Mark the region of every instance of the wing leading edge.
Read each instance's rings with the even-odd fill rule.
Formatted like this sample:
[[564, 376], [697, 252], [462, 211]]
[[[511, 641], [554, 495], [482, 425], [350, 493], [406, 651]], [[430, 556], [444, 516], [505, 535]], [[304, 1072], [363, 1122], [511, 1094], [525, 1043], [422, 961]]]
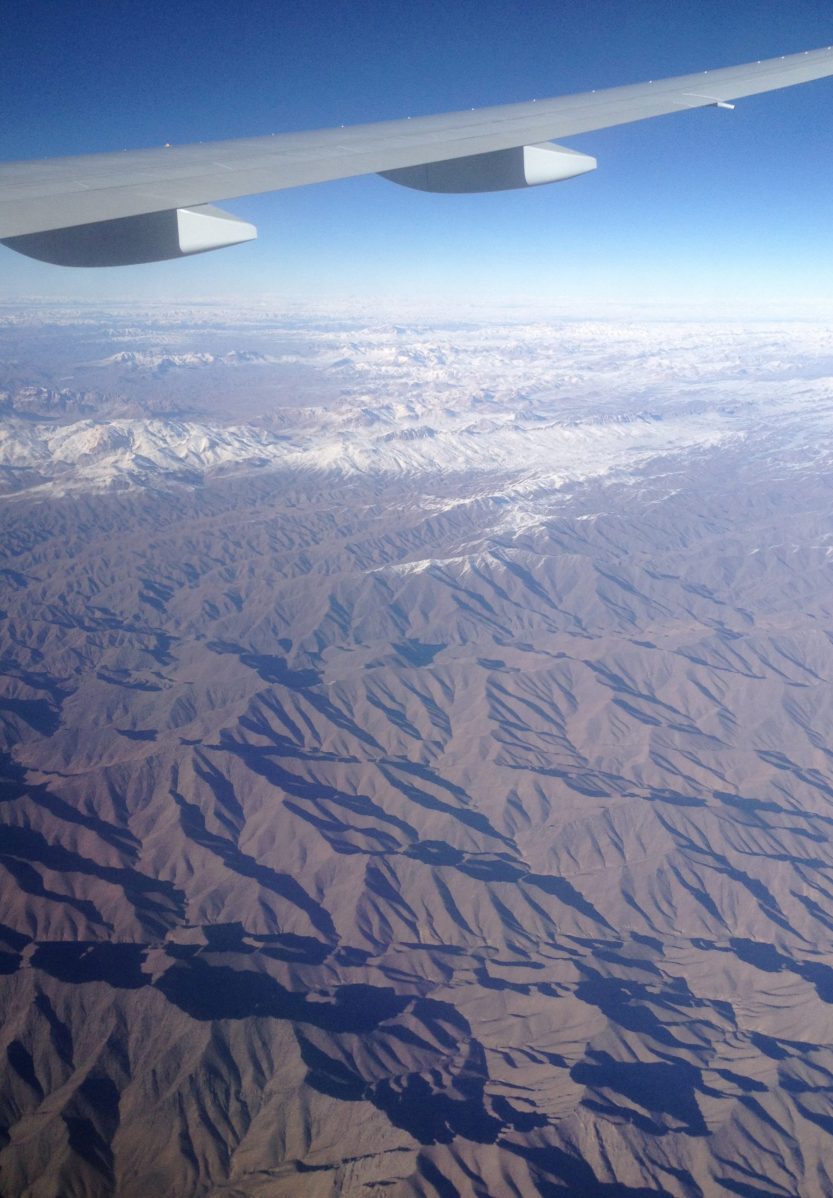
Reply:
[[[595, 160], [562, 147], [552, 147], [561, 158], [550, 177], [527, 179], [523, 173], [526, 160], [556, 162], [555, 156], [527, 155], [551, 140], [694, 108], [729, 105], [733, 100], [833, 75], [833, 46], [779, 58], [639, 84], [511, 105], [349, 127], [174, 147], [0, 164], [0, 239], [15, 249], [50, 261], [89, 262], [76, 247], [78, 227], [87, 227], [84, 243], [93, 247], [102, 239], [112, 247], [125, 238], [144, 239], [139, 259], [104, 253], [103, 263], [179, 256], [252, 238], [254, 229], [206, 205], [236, 197], [371, 173], [426, 190], [465, 191], [550, 182], [592, 169]], [[194, 217], [176, 212], [196, 209], [199, 227], [212, 228], [210, 236], [178, 242], [166, 227], [163, 253], [155, 254], [146, 232], [155, 222], [125, 223], [125, 219], [169, 212], [181, 228], [193, 226]], [[564, 166], [564, 154], [584, 160]], [[101, 239], [95, 236], [89, 226], [101, 226]], [[523, 153], [520, 166], [510, 153]]]

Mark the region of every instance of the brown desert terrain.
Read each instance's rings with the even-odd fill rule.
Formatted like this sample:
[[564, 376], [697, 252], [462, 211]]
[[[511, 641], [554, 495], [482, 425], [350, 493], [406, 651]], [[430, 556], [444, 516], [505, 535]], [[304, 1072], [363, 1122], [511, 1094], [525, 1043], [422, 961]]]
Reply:
[[65, 315], [53, 323], [6, 321], [2, 333], [0, 718], [4, 742], [0, 847], [0, 1192], [7, 1197], [417, 1198], [706, 1196], [813, 1198], [833, 1194], [833, 437], [830, 340], [825, 330], [691, 326], [410, 327], [232, 318]]

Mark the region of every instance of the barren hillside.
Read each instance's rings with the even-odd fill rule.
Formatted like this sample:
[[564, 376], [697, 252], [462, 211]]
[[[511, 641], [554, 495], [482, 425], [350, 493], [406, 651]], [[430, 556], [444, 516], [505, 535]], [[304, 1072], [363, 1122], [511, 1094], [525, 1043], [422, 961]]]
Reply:
[[388, 326], [197, 318], [67, 316], [52, 326], [7, 321], [0, 331], [2, 594], [0, 718], [4, 745], [0, 847], [0, 1193], [31, 1198], [170, 1195], [250, 1198], [717, 1195], [818, 1198], [833, 1193], [829, 1135], [833, 1129], [833, 471], [833, 339], [825, 330], [691, 326]]

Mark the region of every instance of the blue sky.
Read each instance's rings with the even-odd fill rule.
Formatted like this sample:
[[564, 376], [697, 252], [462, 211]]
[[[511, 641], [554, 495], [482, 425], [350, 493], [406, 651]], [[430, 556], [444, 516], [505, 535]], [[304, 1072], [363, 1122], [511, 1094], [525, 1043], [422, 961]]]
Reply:
[[[228, 297], [387, 304], [414, 298], [417, 302], [520, 307], [577, 315], [825, 315], [833, 313], [833, 79], [739, 102], [734, 113], [710, 109], [564, 140], [598, 157], [597, 172], [556, 186], [499, 195], [446, 198], [407, 191], [374, 176], [230, 202], [228, 208], [259, 225], [258, 243], [180, 262], [106, 271], [68, 271], [35, 263], [0, 248], [0, 300], [35, 295], [99, 299]], [[529, 0], [524, 5], [500, 0], [366, 0], [362, 3], [243, 0], [239, 3], [20, 0], [4, 8], [4, 70], [0, 79], [0, 157], [11, 160], [314, 128], [523, 100], [711, 68], [833, 43], [833, 4], [803, 0]]]

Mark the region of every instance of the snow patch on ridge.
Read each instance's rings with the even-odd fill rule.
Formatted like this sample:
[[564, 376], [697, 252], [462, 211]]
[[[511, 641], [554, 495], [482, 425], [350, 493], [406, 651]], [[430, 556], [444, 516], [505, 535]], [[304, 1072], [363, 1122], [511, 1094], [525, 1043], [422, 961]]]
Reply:
[[589, 422], [581, 426], [539, 425], [524, 427], [511, 412], [487, 421], [448, 420], [445, 428], [433, 428], [430, 437], [405, 436], [387, 431], [393, 417], [378, 422], [343, 412], [317, 428], [278, 434], [255, 427], [156, 419], [81, 420], [67, 426], [10, 419], [0, 431], [0, 470], [6, 478], [6, 492], [35, 491], [57, 495], [69, 492], [197, 484], [214, 475], [263, 468], [333, 472], [341, 474], [418, 475], [429, 473], [488, 472], [527, 488], [546, 481], [550, 487], [632, 466], [659, 454], [718, 446], [732, 431], [726, 422], [702, 417], [655, 422], [636, 421], [623, 425]]
[[[122, 416], [111, 420], [90, 416], [67, 423], [12, 413], [0, 428], [0, 490], [6, 494], [63, 495], [74, 492], [197, 486], [214, 477], [263, 469], [419, 478], [438, 474], [483, 477], [482, 498], [502, 497], [513, 503], [512, 523], [535, 520], [535, 496], [595, 477], [634, 478], [647, 462], [668, 455], [715, 452], [731, 444], [748, 443], [750, 453], [778, 454], [785, 468], [805, 467], [829, 457], [833, 340], [827, 330], [717, 329], [713, 326], [618, 326], [579, 324], [436, 329], [424, 328], [308, 329], [304, 359], [325, 378], [337, 374], [344, 385], [339, 403], [329, 406], [276, 408], [257, 423], [223, 423], [215, 419]], [[170, 333], [164, 348], [121, 350], [100, 361], [129, 370], [200, 366], [193, 385], [234, 361], [261, 362], [274, 370], [287, 354], [264, 332], [262, 349], [216, 353], [188, 350]]]

